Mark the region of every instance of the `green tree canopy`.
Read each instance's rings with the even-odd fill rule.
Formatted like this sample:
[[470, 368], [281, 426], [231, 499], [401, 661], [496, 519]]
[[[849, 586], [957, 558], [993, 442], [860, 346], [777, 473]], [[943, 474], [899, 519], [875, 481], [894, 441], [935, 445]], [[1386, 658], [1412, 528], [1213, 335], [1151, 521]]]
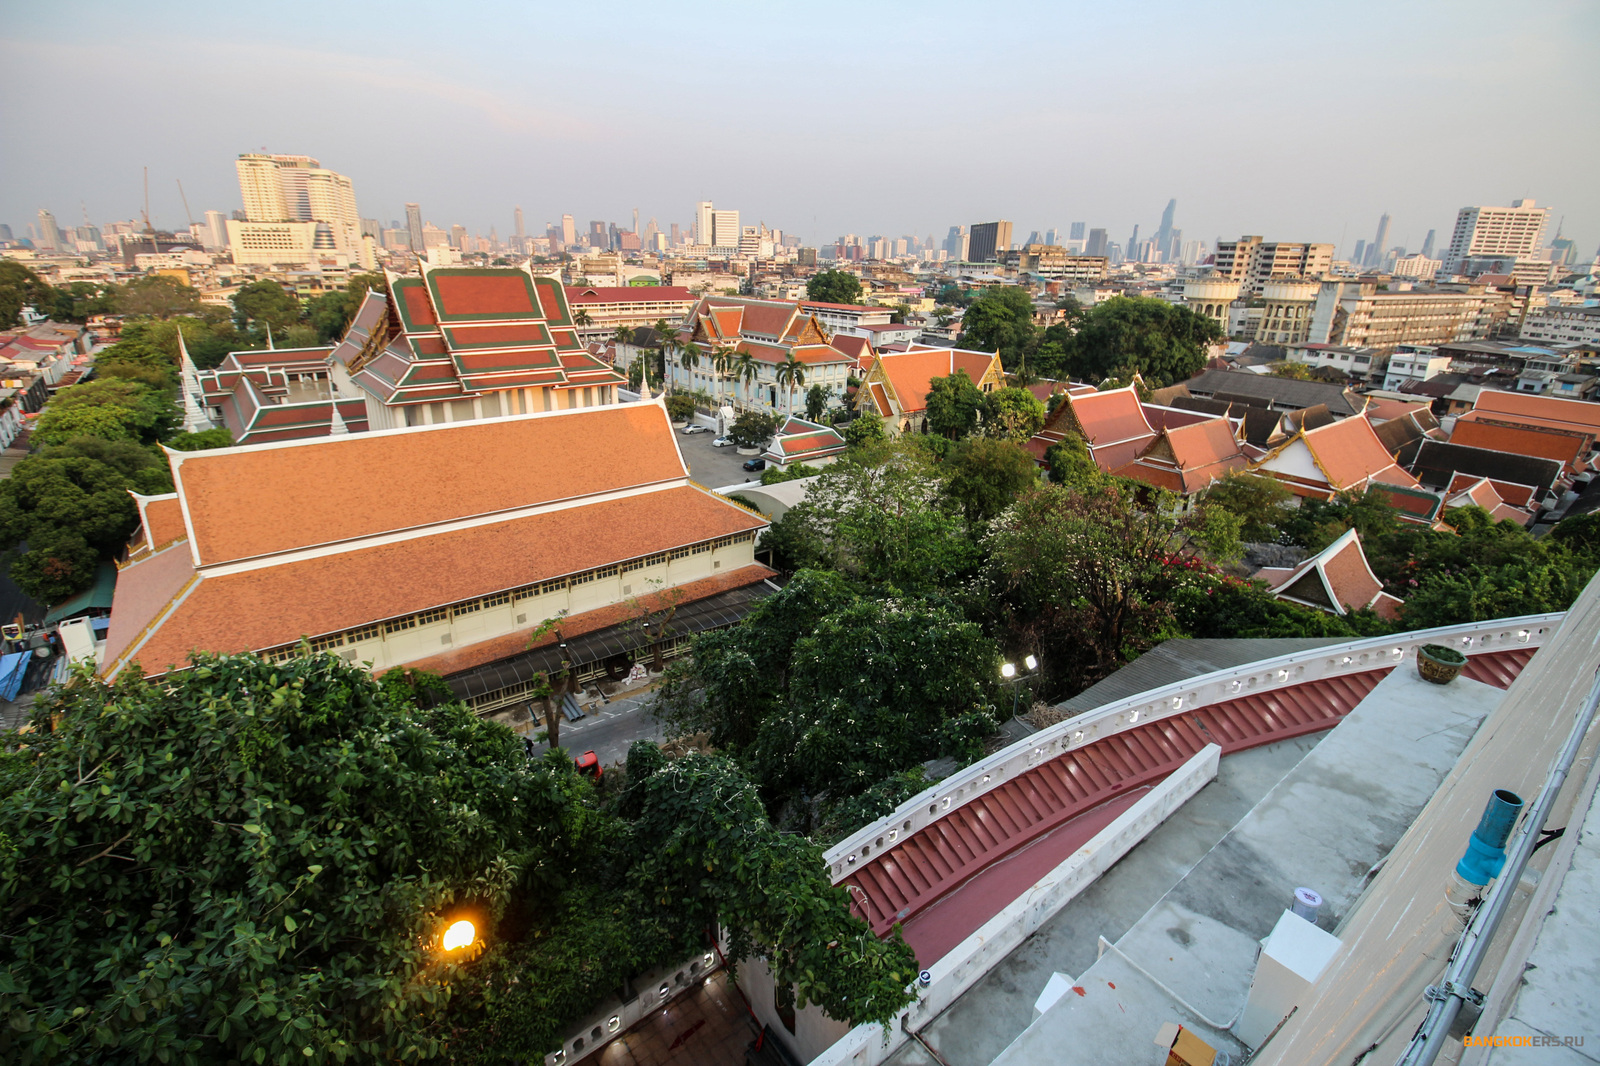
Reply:
[[233, 297], [235, 326], [241, 331], [253, 331], [258, 334], [263, 333], [268, 326], [279, 335], [290, 326], [300, 321], [303, 314], [300, 300], [275, 281], [261, 280], [243, 286]]
[[778, 427], [778, 420], [775, 415], [753, 410], [747, 410], [739, 415], [728, 432], [729, 437], [740, 447], [753, 448], [762, 446], [771, 439]]
[[964, 369], [957, 369], [952, 375], [930, 379], [930, 390], [926, 395], [926, 416], [928, 428], [933, 432], [952, 440], [961, 439], [977, 429], [980, 417], [986, 406], [986, 397], [977, 387]]
[[128, 493], [156, 494], [173, 491], [168, 467], [158, 454], [132, 442], [82, 437], [21, 460], [8, 478], [0, 481], [0, 543], [26, 546], [19, 556], [14, 548], [8, 573], [26, 593], [44, 603], [57, 603], [91, 585], [99, 560], [115, 557], [138, 526], [137, 508]]
[[343, 289], [327, 292], [309, 301], [306, 310], [308, 320], [322, 342], [336, 342], [342, 338], [367, 292], [373, 289], [385, 290], [385, 279], [381, 273], [365, 273], [352, 276]]
[[170, 433], [179, 416], [170, 393], [139, 382], [116, 377], [109, 377], [68, 387], [60, 391], [41, 415], [32, 439], [39, 445], [61, 444], [80, 436], [93, 436], [108, 440], [133, 440], [150, 444]]
[[827, 408], [830, 395], [828, 389], [820, 384], [812, 384], [805, 394], [805, 416], [808, 421], [817, 422], [822, 418]]
[[214, 428], [195, 432], [187, 432], [176, 434], [164, 443], [167, 447], [177, 451], [200, 451], [233, 446], [234, 441], [231, 432], [225, 428]]
[[1245, 541], [1262, 542], [1276, 540], [1281, 523], [1288, 519], [1292, 493], [1274, 478], [1250, 473], [1234, 472], [1214, 482], [1204, 491], [1205, 506], [1220, 508], [1237, 516], [1242, 522], [1240, 534]]
[[438, 948], [443, 924], [459, 907], [488, 933], [539, 846], [544, 862], [562, 864], [561, 795], [548, 776], [529, 772], [520, 741], [455, 704], [423, 714], [336, 657], [319, 656], [277, 664], [252, 656], [208, 657], [154, 685], [134, 675], [109, 687], [85, 675], [40, 703], [34, 733], [5, 744], [0, 810], [9, 838], [0, 859], [0, 903], [12, 920], [0, 951], [12, 1014], [0, 1047], [14, 1061], [154, 1060], [331, 1062], [415, 1060], [436, 1054], [441, 1044], [423, 1030], [429, 1015], [445, 1006], [462, 969]]
[[986, 394], [984, 402], [984, 435], [1019, 443], [1027, 441], [1043, 427], [1047, 414], [1044, 404], [1026, 388], [1011, 386]]
[[148, 275], [123, 284], [115, 294], [116, 311], [126, 316], [168, 319], [178, 315], [193, 314], [201, 308], [200, 292], [192, 287], [173, 277], [165, 275]]
[[853, 448], [883, 442], [887, 437], [882, 418], [873, 410], [863, 409], [844, 428], [843, 435], [848, 445]]
[[983, 351], [998, 351], [1006, 371], [1015, 371], [1033, 349], [1037, 338], [1032, 299], [1024, 288], [1011, 285], [997, 285], [984, 290], [983, 294], [968, 307], [962, 319], [961, 345], [966, 348]]
[[987, 522], [995, 518], [1023, 492], [1037, 484], [1040, 471], [1031, 453], [1013, 441], [985, 438], [972, 438], [960, 443], [943, 465], [946, 493], [960, 508], [969, 523]]
[[24, 264], [11, 259], [0, 258], [0, 329], [11, 329], [21, 325], [21, 312], [24, 307], [31, 306], [41, 311], [54, 305], [57, 298], [57, 292], [35, 272]]
[[1223, 339], [1221, 328], [1210, 318], [1154, 297], [1113, 297], [1078, 316], [1075, 329], [1064, 340], [1064, 364], [1073, 378], [1093, 382], [1136, 369], [1150, 386], [1158, 388], [1188, 379], [1204, 367], [1208, 346]]
[[859, 278], [848, 272], [840, 270], [828, 270], [814, 275], [807, 283], [807, 298], [812, 301], [845, 304], [860, 304], [862, 288]]

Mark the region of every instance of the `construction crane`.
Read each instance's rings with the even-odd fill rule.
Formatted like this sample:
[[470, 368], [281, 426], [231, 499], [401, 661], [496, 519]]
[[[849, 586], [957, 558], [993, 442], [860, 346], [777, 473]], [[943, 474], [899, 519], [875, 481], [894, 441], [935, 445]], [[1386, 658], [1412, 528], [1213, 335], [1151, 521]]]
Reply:
[[191, 212], [181, 183], [181, 179], [176, 179], [180, 194], [190, 226], [192, 227], [195, 223]]

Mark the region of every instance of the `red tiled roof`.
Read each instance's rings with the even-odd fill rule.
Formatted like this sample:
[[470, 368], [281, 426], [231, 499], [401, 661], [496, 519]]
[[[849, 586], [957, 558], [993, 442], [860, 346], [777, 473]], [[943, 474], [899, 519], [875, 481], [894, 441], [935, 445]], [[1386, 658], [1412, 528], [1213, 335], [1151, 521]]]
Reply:
[[1227, 473], [1246, 468], [1248, 461], [1241, 451], [1230, 422], [1224, 417], [1216, 416], [1199, 423], [1166, 429], [1148, 446], [1137, 460], [1115, 472], [1120, 476], [1130, 477], [1186, 495], [1196, 494]]
[[1455, 471], [1445, 491], [1446, 496], [1454, 496], [1457, 492], [1464, 491], [1481, 481], [1487, 482], [1501, 500], [1515, 507], [1524, 508], [1528, 506], [1537, 491], [1535, 487]]
[[1358, 533], [1351, 528], [1321, 552], [1304, 561], [1283, 576], [1281, 571], [1261, 571], [1273, 580], [1272, 591], [1281, 598], [1293, 600], [1341, 615], [1350, 610], [1372, 607], [1385, 617], [1391, 617], [1402, 601], [1389, 595], [1384, 603], [1378, 602], [1384, 595], [1381, 583], [1372, 572], [1364, 554]]
[[[187, 502], [202, 564], [242, 559], [568, 499], [687, 476], [661, 404], [632, 404], [499, 420], [474, 421], [317, 440], [270, 448], [239, 448], [172, 454], [174, 477]], [[627, 451], [628, 462], [612, 462], [596, 441]], [[527, 457], [505, 462], [484, 462], [484, 456]], [[404, 474], [404, 491], [397, 490], [395, 476]]]
[[1156, 434], [1145, 417], [1143, 408], [1133, 387], [1100, 392], [1077, 394], [1069, 393], [1067, 401], [1090, 446], [1104, 446], [1131, 440], [1141, 440], [1140, 449]]
[[530, 278], [521, 271], [469, 272], [455, 273], [446, 268], [428, 272], [429, 287], [438, 293], [440, 314], [451, 317], [474, 318], [493, 316], [544, 317], [534, 298]]

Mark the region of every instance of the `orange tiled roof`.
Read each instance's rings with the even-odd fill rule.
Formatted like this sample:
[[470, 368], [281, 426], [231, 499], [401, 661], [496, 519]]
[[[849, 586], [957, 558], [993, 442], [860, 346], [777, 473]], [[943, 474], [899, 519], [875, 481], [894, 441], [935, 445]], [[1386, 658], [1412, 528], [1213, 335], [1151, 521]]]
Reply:
[[1304, 441], [1318, 467], [1334, 490], [1360, 490], [1373, 480], [1410, 488], [1420, 487], [1416, 479], [1397, 465], [1394, 457], [1385, 449], [1366, 416], [1355, 416], [1302, 432], [1296, 439]]
[[1600, 434], [1600, 404], [1589, 402], [1503, 391], [1485, 388], [1480, 391], [1474, 405], [1474, 411], [1492, 415], [1498, 421], [1509, 421], [1524, 418], [1536, 419], [1543, 423], [1559, 423], [1590, 434]]
[[1480, 481], [1487, 482], [1502, 501], [1515, 507], [1527, 508], [1536, 493], [1536, 487], [1460, 472], [1454, 472], [1444, 494], [1448, 497], [1467, 490]]
[[1371, 607], [1384, 618], [1395, 618], [1403, 601], [1383, 592], [1382, 584], [1371, 571], [1356, 530], [1350, 529], [1321, 552], [1284, 574], [1281, 570], [1270, 572], [1273, 593], [1281, 598], [1341, 615], [1350, 610]]
[[1241, 449], [1228, 419], [1218, 416], [1201, 422], [1164, 429], [1135, 461], [1116, 471], [1117, 475], [1138, 480], [1185, 495], [1196, 494], [1227, 473], [1247, 467], [1249, 462]]
[[[301, 637], [335, 632], [764, 526], [763, 519], [706, 490], [686, 485], [505, 520], [364, 545], [254, 568], [197, 573], [183, 544], [125, 568], [118, 577], [106, 663], [120, 671], [124, 652], [151, 673], [182, 664], [194, 648], [222, 653], [265, 649], [293, 642]], [[177, 591], [193, 580], [186, 593], [177, 597], [170, 616], [157, 619]], [[141, 646], [136, 642], [145, 628], [158, 619], [161, 623]]]
[[919, 347], [901, 353], [881, 353], [875, 358], [887, 377], [904, 415], [926, 410], [926, 398], [934, 378], [949, 376], [957, 370], [964, 370], [976, 385], [998, 361], [998, 355], [959, 349]]
[[[169, 454], [180, 494], [185, 498], [195, 533], [195, 552], [201, 565], [260, 556], [687, 477], [662, 404], [618, 405], [556, 413], [377, 432], [268, 446]], [[628, 442], [627, 462], [615, 462], [596, 442]], [[512, 461], [484, 462], [485, 456], [502, 456]]]
[[174, 541], [187, 536], [181, 505], [175, 493], [149, 498], [142, 508], [142, 522], [150, 549], [157, 550]]
[[1530, 426], [1510, 426], [1478, 421], [1471, 412], [1458, 418], [1452, 433], [1450, 443], [1538, 458], [1551, 459], [1576, 467], [1584, 443], [1583, 438], [1568, 433], [1534, 428]]
[[610, 303], [681, 301], [686, 302], [694, 300], [694, 295], [685, 287], [667, 286], [577, 287], [567, 285], [565, 292], [569, 302], [588, 305]]

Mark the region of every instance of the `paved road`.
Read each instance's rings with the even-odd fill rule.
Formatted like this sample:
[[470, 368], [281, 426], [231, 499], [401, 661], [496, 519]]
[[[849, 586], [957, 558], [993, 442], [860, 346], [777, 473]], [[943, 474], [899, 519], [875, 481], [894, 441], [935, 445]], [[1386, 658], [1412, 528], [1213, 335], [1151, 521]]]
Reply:
[[[653, 692], [645, 692], [614, 700], [578, 722], [562, 720], [560, 731], [561, 746], [574, 756], [591, 749], [596, 751], [602, 765], [606, 766], [625, 761], [628, 749], [635, 740], [644, 739], [659, 741], [664, 739], [664, 727], [650, 715], [647, 706], [654, 698]], [[547, 747], [542, 744], [535, 749], [541, 752]]]

